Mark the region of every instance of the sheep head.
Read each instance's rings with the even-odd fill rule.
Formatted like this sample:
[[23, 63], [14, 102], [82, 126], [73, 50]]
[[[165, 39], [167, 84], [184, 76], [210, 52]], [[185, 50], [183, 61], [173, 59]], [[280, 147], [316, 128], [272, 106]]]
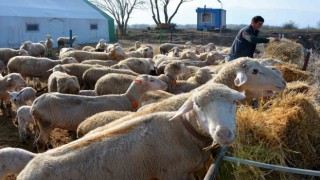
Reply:
[[273, 70], [260, 64], [259, 62], [249, 58], [240, 58], [238, 59], [239, 63], [236, 65], [238, 66], [236, 72], [236, 78], [234, 79], [234, 83], [237, 87], [241, 87], [241, 89], [254, 90], [266, 90], [281, 91], [285, 89], [286, 85], [286, 83], [283, 77]]
[[[194, 110], [201, 129], [211, 136], [214, 142], [218, 143], [222, 145], [230, 145], [234, 142], [235, 138], [236, 124], [235, 118], [236, 110], [236, 101], [240, 100], [245, 98], [245, 95], [227, 87], [227, 86], [221, 84], [213, 83], [208, 84], [204, 85], [195, 90], [191, 97], [186, 101], [171, 119], [172, 120], [179, 116]], [[182, 118], [188, 119], [191, 116], [183, 116]]]
[[134, 80], [134, 84], [137, 84], [143, 86], [143, 90], [144, 92], [149, 91], [159, 90], [163, 90], [167, 89], [167, 84], [164, 82], [160, 80], [155, 77], [148, 75], [140, 75]]

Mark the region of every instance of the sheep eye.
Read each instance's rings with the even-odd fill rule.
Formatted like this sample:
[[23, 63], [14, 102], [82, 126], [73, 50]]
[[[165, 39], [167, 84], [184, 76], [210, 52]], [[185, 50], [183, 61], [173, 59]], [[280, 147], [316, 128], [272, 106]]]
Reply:
[[257, 69], [253, 69], [252, 75], [253, 74], [258, 74], [259, 71]]
[[243, 68], [246, 68], [247, 66], [246, 62], [245, 64], [242, 65]]

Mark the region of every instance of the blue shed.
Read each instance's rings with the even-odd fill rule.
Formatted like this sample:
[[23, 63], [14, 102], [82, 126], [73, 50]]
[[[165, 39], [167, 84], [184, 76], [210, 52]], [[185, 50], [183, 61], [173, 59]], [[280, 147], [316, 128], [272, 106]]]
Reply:
[[197, 15], [197, 30], [215, 30], [220, 29], [221, 26], [223, 29], [226, 28], [226, 10], [222, 9], [204, 8], [198, 8], [196, 9]]

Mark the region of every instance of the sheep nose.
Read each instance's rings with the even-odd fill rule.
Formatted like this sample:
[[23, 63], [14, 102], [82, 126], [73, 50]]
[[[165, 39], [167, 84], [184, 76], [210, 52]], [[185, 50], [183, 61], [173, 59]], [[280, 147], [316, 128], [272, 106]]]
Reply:
[[225, 129], [219, 129], [217, 133], [217, 136], [221, 138], [230, 138], [232, 133], [231, 132], [230, 130], [223, 128]]
[[281, 82], [286, 86], [286, 81]]

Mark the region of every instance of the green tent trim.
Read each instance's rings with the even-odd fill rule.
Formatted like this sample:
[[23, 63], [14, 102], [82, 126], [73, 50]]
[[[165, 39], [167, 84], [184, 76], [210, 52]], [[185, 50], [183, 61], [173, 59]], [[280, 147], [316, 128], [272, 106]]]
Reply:
[[114, 19], [106, 13], [92, 3], [88, 0], [82, 0], [96, 10], [101, 14], [108, 19], [108, 23], [109, 37], [109, 41], [111, 42], [115, 42], [116, 40], [115, 32]]

